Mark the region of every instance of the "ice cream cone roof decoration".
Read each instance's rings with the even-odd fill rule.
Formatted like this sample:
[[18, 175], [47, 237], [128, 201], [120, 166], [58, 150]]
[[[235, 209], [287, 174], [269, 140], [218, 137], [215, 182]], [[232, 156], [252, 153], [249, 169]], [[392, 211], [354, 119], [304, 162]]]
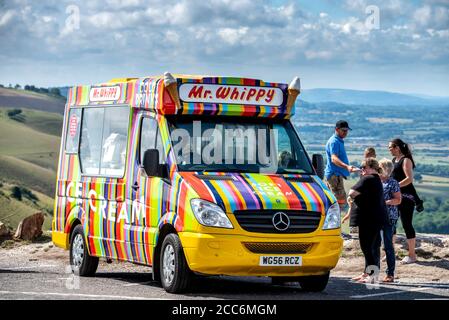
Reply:
[[300, 91], [300, 79], [299, 77], [295, 77], [292, 81], [288, 87], [288, 96], [286, 106], [286, 110], [287, 114], [293, 113], [292, 112], [293, 108], [298, 95], [299, 95]]
[[178, 88], [177, 81], [174, 76], [170, 73], [165, 71], [164, 75], [163, 80], [165, 88], [168, 92], [171, 98], [172, 98], [177, 110], [181, 108], [181, 105], [178, 93]]
[[294, 90], [298, 90], [296, 91], [300, 92], [300, 79], [299, 77], [295, 77], [291, 82], [288, 87], [288, 89]]
[[171, 73], [167, 72], [165, 72], [164, 75], [164, 83], [165, 87], [166, 87], [172, 84], [177, 83], [176, 79], [174, 77]]

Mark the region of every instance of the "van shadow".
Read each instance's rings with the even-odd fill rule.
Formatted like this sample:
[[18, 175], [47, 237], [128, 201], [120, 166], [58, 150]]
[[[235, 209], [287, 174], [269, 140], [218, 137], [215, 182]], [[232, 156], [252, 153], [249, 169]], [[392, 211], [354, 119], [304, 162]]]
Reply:
[[[327, 288], [322, 292], [307, 292], [301, 289], [298, 283], [291, 283], [283, 285], [273, 285], [270, 278], [264, 277], [240, 277], [218, 276], [195, 276], [187, 291], [181, 294], [167, 295], [168, 300], [172, 296], [180, 299], [184, 297], [190, 299], [210, 298], [214, 299], [263, 300], [328, 300], [369, 299], [393, 299], [397, 300], [447, 298], [449, 297], [434, 292], [435, 284], [427, 284], [423, 283], [415, 284], [398, 284], [375, 286], [369, 286], [352, 282], [348, 278], [340, 277], [331, 277]], [[113, 273], [96, 273], [97, 278], [112, 279], [132, 285], [144, 285], [150, 290], [164, 290], [158, 281], [152, 281], [152, 275], [147, 273], [121, 272]], [[417, 287], [427, 287], [422, 291], [409, 291]], [[449, 285], [442, 288], [449, 290]]]

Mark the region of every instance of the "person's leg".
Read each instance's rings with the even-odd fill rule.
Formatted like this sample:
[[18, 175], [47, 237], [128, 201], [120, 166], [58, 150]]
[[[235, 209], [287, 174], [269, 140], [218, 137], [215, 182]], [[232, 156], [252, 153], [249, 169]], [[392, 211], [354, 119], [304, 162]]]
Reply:
[[408, 255], [411, 260], [416, 260], [415, 246], [415, 242], [416, 234], [412, 222], [413, 218], [414, 204], [412, 200], [405, 198], [403, 198], [401, 203], [399, 207], [400, 213], [401, 222], [406, 234], [408, 246], [409, 255]]
[[346, 207], [346, 193], [344, 187], [344, 181], [343, 177], [339, 176], [332, 175], [329, 179], [326, 179], [326, 183], [328, 187], [332, 192], [335, 196], [340, 207], [340, 210], [343, 211]]
[[395, 223], [393, 220], [391, 223], [385, 226], [384, 226], [383, 230], [384, 244], [385, 248], [387, 265], [386, 272], [388, 276], [394, 276], [395, 268], [395, 255], [393, 241], [393, 230]]
[[359, 226], [359, 231], [360, 245], [363, 253], [365, 257], [365, 270], [370, 269], [367, 273], [372, 273], [373, 265], [378, 267], [379, 263], [379, 252], [380, 244], [379, 240], [380, 234], [378, 229], [374, 229], [370, 226]]
[[370, 254], [371, 248], [369, 238], [369, 233], [367, 232], [367, 228], [364, 226], [359, 226], [359, 239], [360, 247], [365, 259], [365, 265], [364, 270], [365, 274], [368, 266], [369, 266], [369, 262], [368, 260], [371, 253]]
[[381, 243], [380, 238], [380, 228], [374, 228], [370, 226], [359, 227], [359, 237], [361, 240], [361, 247], [363, 247], [363, 252], [365, 256], [365, 272], [366, 276], [360, 279], [359, 282], [366, 283], [374, 283], [378, 281], [379, 268], [380, 260], [380, 247]]
[[373, 233], [372, 238], [372, 249], [374, 262], [373, 265], [377, 266], [380, 271], [380, 259], [381, 239], [381, 230], [379, 229], [377, 229], [377, 231]]

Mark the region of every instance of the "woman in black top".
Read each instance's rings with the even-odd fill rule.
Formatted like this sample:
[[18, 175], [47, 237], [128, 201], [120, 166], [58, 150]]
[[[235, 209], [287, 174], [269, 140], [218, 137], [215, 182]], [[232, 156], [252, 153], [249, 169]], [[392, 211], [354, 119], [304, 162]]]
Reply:
[[361, 248], [365, 258], [365, 269], [363, 274], [352, 279], [359, 282], [372, 283], [377, 282], [377, 278], [380, 268], [380, 251], [381, 241], [380, 232], [382, 228], [388, 221], [388, 215], [383, 194], [383, 186], [379, 174], [381, 170], [376, 159], [372, 158], [367, 158], [362, 163], [361, 179], [349, 190], [348, 203], [354, 202], [356, 205], [351, 212], [351, 220], [355, 222], [359, 229], [359, 239]]
[[409, 146], [400, 139], [395, 139], [389, 142], [389, 150], [393, 157], [394, 169], [391, 176], [393, 178], [399, 182], [402, 198], [402, 202], [398, 207], [402, 224], [406, 234], [409, 254], [400, 262], [403, 264], [407, 264], [416, 262], [415, 243], [416, 234], [412, 223], [415, 204], [420, 200], [413, 185], [413, 171], [415, 165]]

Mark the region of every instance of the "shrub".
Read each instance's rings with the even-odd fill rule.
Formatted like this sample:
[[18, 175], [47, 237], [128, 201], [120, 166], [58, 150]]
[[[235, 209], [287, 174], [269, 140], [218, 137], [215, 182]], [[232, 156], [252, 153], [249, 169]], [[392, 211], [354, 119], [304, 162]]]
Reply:
[[37, 201], [39, 200], [37, 196], [30, 190], [26, 188], [22, 187], [20, 189], [23, 196], [28, 199], [33, 201]]
[[9, 118], [10, 117], [11, 118], [22, 113], [22, 110], [20, 109], [11, 109], [12, 110], [8, 110], [7, 114]]
[[20, 188], [21, 187], [15, 186], [11, 188], [11, 197], [12, 197], [20, 201], [22, 200], [22, 192]]

